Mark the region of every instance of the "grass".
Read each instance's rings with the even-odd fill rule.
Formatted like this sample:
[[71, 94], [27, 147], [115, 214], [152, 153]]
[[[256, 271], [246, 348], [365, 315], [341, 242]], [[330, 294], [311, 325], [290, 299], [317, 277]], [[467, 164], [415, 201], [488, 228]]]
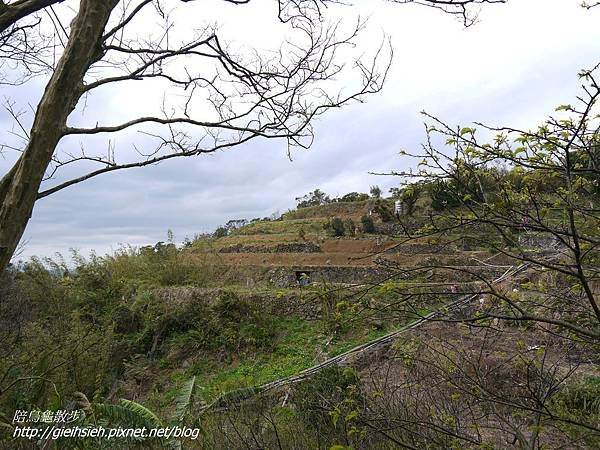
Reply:
[[[336, 356], [357, 346], [383, 336], [399, 328], [397, 324], [388, 323], [381, 329], [374, 329], [367, 323], [362, 321], [356, 322], [352, 330], [325, 347], [330, 338], [325, 331], [324, 322], [303, 320], [299, 317], [281, 319], [278, 323], [279, 335], [273, 348], [268, 351], [242, 357], [227, 364], [202, 359], [193, 364], [187, 372], [186, 376], [197, 376], [200, 384], [203, 400], [209, 402], [225, 393], [239, 389], [258, 386], [288, 376], [293, 375], [318, 363], [320, 358]], [[429, 310], [424, 309], [419, 313], [426, 314]]]
[[[255, 245], [270, 245], [283, 244], [297, 242], [299, 239], [298, 233], [281, 233], [283, 234], [249, 235], [240, 235], [236, 234], [221, 238], [215, 241], [215, 248], [219, 249], [222, 248], [232, 246], [239, 244], [248, 246]], [[312, 236], [317, 234], [307, 233], [307, 237]]]
[[281, 334], [272, 351], [243, 358], [225, 367], [203, 360], [199, 361], [191, 367], [189, 375], [195, 375], [199, 377], [203, 397], [205, 401], [210, 401], [225, 392], [241, 388], [260, 385], [287, 376], [292, 375], [316, 363], [316, 350], [323, 346], [326, 338], [323, 332], [323, 328], [320, 322], [303, 320], [297, 317], [286, 319], [282, 319], [279, 324]]
[[328, 356], [333, 357], [343, 353], [353, 348], [362, 344], [381, 337], [384, 336], [393, 330], [389, 327], [385, 327], [382, 329], [372, 329], [367, 332], [360, 337], [356, 337], [349, 339], [343, 339], [332, 343], [328, 351]]
[[304, 219], [311, 218], [326, 218], [334, 216], [359, 216], [368, 212], [368, 204], [371, 200], [363, 200], [365, 201], [349, 202], [339, 202], [318, 206], [310, 207], [289, 211], [283, 215], [284, 220]]
[[233, 233], [233, 235], [282, 234], [297, 234], [303, 229], [305, 233], [312, 232], [324, 232], [323, 225], [327, 220], [315, 218], [313, 219], [301, 219], [291, 220], [269, 221], [252, 223], [240, 228]]
[[[336, 356], [364, 343], [380, 338], [401, 328], [417, 321], [419, 319], [412, 319], [400, 324], [387, 324], [381, 329], [365, 329], [362, 333], [351, 338], [347, 337], [338, 341], [334, 341], [329, 349], [328, 353], [330, 357]], [[417, 311], [420, 316], [424, 316], [432, 311], [430, 309], [422, 308]]]

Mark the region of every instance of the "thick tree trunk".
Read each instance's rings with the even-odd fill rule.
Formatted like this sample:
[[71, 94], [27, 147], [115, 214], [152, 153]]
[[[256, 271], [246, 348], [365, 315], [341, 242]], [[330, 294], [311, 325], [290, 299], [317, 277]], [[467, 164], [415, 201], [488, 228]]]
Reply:
[[0, 1], [0, 34], [21, 19], [31, 14], [44, 8], [63, 1], [65, 0], [26, 0], [20, 2], [15, 6], [14, 4], [10, 5], [5, 4], [3, 1]]
[[42, 179], [65, 129], [67, 118], [79, 100], [84, 76], [90, 65], [101, 55], [101, 38], [112, 9], [116, 6], [118, 0], [81, 0], [79, 12], [73, 22], [68, 42], [65, 49], [38, 105], [28, 144], [16, 164], [0, 181], [0, 273], [6, 268], [22, 236], [33, 209]]

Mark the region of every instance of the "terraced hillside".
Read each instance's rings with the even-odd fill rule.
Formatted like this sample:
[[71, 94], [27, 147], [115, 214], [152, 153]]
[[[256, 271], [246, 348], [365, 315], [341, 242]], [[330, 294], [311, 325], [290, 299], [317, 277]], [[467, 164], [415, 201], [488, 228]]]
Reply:
[[[466, 250], [456, 243], [425, 238], [411, 240], [408, 244], [400, 229], [391, 227], [372, 214], [376, 230], [368, 234], [358, 226], [353, 235], [333, 237], [323, 226], [336, 218], [344, 220], [351, 219], [356, 224], [360, 224], [360, 218], [369, 213], [369, 201], [331, 204], [300, 209], [286, 213], [278, 220], [251, 223], [233, 231], [228, 236], [217, 239], [212, 243], [211, 250], [217, 253], [221, 262], [232, 271], [241, 271], [255, 282], [268, 281], [270, 276], [275, 273], [287, 280], [280, 283], [289, 286], [294, 284], [294, 275], [301, 272], [334, 282], [354, 283], [358, 281], [371, 281], [385, 273], [385, 268], [391, 265], [409, 268], [428, 260], [450, 266], [471, 266], [475, 268], [490, 267], [494, 263], [489, 261], [490, 255], [486, 249]], [[197, 255], [206, 252], [204, 248], [193, 252]]]
[[[366, 233], [358, 227], [353, 236], [333, 236], [322, 226], [336, 217], [351, 219], [356, 223], [369, 211], [369, 202], [348, 202], [301, 209], [284, 214], [281, 219], [251, 223], [234, 230], [224, 237], [198, 241], [174, 256], [180, 274], [189, 270], [190, 277], [163, 287], [152, 287], [148, 292], [147, 308], [168, 313], [161, 323], [151, 325], [147, 331], [154, 341], [150, 350], [160, 361], [159, 367], [142, 386], [124, 385], [122, 394], [128, 396], [145, 396], [153, 389], [164, 389], [171, 382], [194, 376], [202, 378], [204, 385], [203, 400], [209, 402], [231, 390], [250, 387], [296, 373], [350, 348], [391, 332], [461, 295], [460, 289], [468, 289], [467, 278], [460, 279], [452, 267], [468, 267], [476, 273], [497, 277], [506, 270], [507, 264], [484, 249], [462, 249], [459, 244], [423, 238], [405, 242], [403, 237], [373, 214], [376, 232]], [[395, 304], [398, 290], [403, 286], [411, 286], [426, 292], [447, 291], [460, 283], [462, 287], [453, 294], [432, 295], [416, 307]], [[426, 261], [447, 266], [448, 270], [435, 276], [418, 271], [398, 277], [392, 275], [400, 269], [414, 269]], [[232, 335], [222, 344], [207, 343], [215, 338], [218, 329]], [[300, 282], [299, 274], [309, 274], [311, 283], [306, 285]], [[199, 283], [198, 272], [209, 278]], [[191, 345], [191, 351], [182, 351], [186, 345]]]
[[[411, 437], [416, 443], [442, 438], [433, 448], [454, 448], [451, 440], [439, 437], [439, 418], [446, 432], [473, 437], [472, 423], [480, 427], [478, 440], [495, 444], [484, 448], [506, 448], [504, 435], [495, 431], [502, 417], [510, 417], [517, 432], [532, 437], [532, 421], [525, 415], [511, 416], [513, 408], [530, 411], [532, 391], [548, 387], [561, 394], [549, 406], [560, 412], [566, 405], [577, 414], [596, 414], [598, 367], [595, 351], [577, 342], [543, 334], [548, 323], [563, 327], [570, 315], [584, 317], [576, 296], [568, 309], [562, 308], [562, 297], [574, 292], [571, 286], [538, 263], [517, 263], [507, 255], [515, 250], [501, 240], [493, 241], [480, 229], [461, 227], [458, 231], [435, 236], [428, 232], [407, 239], [401, 226], [410, 225], [414, 236], [426, 229], [428, 217], [424, 208], [409, 217], [385, 221], [375, 212], [370, 233], [361, 226], [371, 207], [370, 202], [345, 202], [291, 211], [278, 220], [260, 220], [229, 231], [227, 236], [199, 238], [182, 249], [169, 242], [136, 249], [128, 247], [105, 257], [80, 258], [76, 270], [51, 273], [35, 261], [8, 280], [12, 292], [20, 292], [11, 305], [32, 308], [23, 329], [61, 331], [70, 345], [54, 348], [47, 364], [56, 364], [52, 389], [31, 382], [24, 392], [50, 405], [57, 390], [67, 397], [84, 393], [87, 398], [102, 398], [104, 403], [93, 406], [101, 412], [120, 398], [134, 400], [155, 411], [170, 411], [179, 400], [182, 387], [197, 385], [189, 394], [190, 416], [207, 430], [205, 439], [190, 448], [283, 448], [276, 443], [286, 432], [292, 449], [318, 448], [322, 438], [330, 444], [346, 442], [357, 448], [403, 448], [384, 445], [380, 432], [364, 432], [364, 423], [376, 429], [390, 417], [399, 418], [411, 409], [429, 435]], [[552, 265], [562, 255], [551, 238], [530, 233], [516, 237], [524, 256]], [[24, 342], [14, 350], [25, 375], [36, 372], [46, 342], [26, 333]], [[583, 443], [599, 441], [578, 431], [574, 434], [546, 433], [542, 443], [569, 442], [573, 435]], [[495, 316], [527, 310], [530, 315], [545, 314], [550, 322], [498, 320]], [[498, 407], [491, 399], [504, 389], [523, 404]], [[393, 423], [391, 439], [400, 441], [414, 428]], [[344, 234], [334, 237], [331, 224], [337, 217], [344, 225]], [[568, 389], [559, 388], [561, 376], [573, 373], [578, 370]], [[61, 364], [78, 351], [74, 371]], [[18, 408], [18, 394], [5, 399], [5, 406]], [[581, 418], [572, 414], [566, 418], [574, 423]], [[350, 428], [340, 431], [339, 422]]]

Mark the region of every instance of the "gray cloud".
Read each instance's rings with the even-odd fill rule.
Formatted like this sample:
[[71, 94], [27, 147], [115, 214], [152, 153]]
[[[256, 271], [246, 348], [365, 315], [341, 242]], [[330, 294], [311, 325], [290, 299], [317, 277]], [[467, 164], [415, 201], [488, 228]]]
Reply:
[[[417, 149], [424, 137], [423, 119], [418, 113], [422, 108], [452, 123], [465, 123], [478, 120], [493, 124], [508, 124], [526, 127], [536, 125], [559, 104], [573, 101], [578, 89], [577, 71], [595, 64], [600, 30], [595, 25], [599, 12], [583, 12], [573, 2], [532, 0], [483, 10], [481, 23], [472, 29], [464, 30], [450, 18], [435, 11], [367, 2], [372, 13], [371, 29], [385, 28], [392, 34], [396, 55], [395, 65], [383, 93], [361, 104], [330, 112], [316, 123], [317, 138], [311, 150], [293, 152], [293, 161], [288, 161], [284, 142], [259, 141], [228, 151], [192, 159], [172, 161], [153, 167], [129, 170], [102, 176], [52, 195], [37, 204], [25, 237], [28, 243], [24, 255], [47, 255], [73, 247], [103, 253], [117, 247], [119, 243], [146, 244], [166, 239], [166, 229], [172, 229], [178, 239], [211, 229], [231, 218], [260, 217], [295, 206], [294, 198], [317, 188], [336, 196], [351, 191], [368, 191], [370, 185], [377, 184], [386, 190], [398, 182], [395, 178], [370, 176], [367, 172], [407, 168], [411, 162], [398, 157], [399, 149]], [[120, 103], [113, 95], [90, 103], [96, 117], [114, 119]], [[375, 43], [381, 36], [374, 32], [367, 43]], [[0, 163], [0, 173], [10, 165], [10, 159]], [[9, 128], [7, 117], [1, 116], [3, 130]], [[73, 176], [76, 172], [70, 168], [61, 177]], [[342, 12], [352, 17], [355, 11]]]

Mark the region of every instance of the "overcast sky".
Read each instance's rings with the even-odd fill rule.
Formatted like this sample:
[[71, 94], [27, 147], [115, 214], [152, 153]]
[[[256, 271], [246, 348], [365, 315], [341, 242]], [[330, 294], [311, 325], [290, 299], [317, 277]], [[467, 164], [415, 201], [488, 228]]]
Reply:
[[[371, 16], [361, 45], [375, 47], [385, 31], [391, 38], [395, 54], [392, 70], [382, 93], [366, 98], [367, 102], [328, 112], [315, 125], [317, 137], [311, 149], [293, 152], [291, 161], [287, 158], [285, 142], [261, 141], [209, 156], [167, 162], [157, 166], [106, 174], [38, 201], [24, 238], [26, 245], [22, 258], [34, 255], [47, 256], [74, 248], [86, 253], [94, 248], [101, 255], [124, 244], [143, 245], [165, 239], [169, 228], [178, 240], [211, 230], [230, 219], [261, 217], [295, 207], [294, 198], [318, 188], [334, 196], [353, 191], [367, 192], [371, 185], [378, 184], [386, 191], [399, 182], [395, 178], [371, 176], [368, 171], [386, 171], [408, 167], [412, 163], [398, 156], [399, 149], [414, 149], [424, 140], [423, 117], [418, 113], [423, 109], [455, 125], [479, 120], [492, 125], [535, 126], [560, 103], [573, 103], [579, 87], [577, 71], [594, 66], [600, 59], [600, 10], [586, 11], [579, 7], [580, 0], [512, 0], [507, 4], [482, 7], [477, 25], [466, 29], [457, 20], [432, 9], [413, 5], [394, 5], [378, 0], [356, 0], [354, 5], [331, 11], [331, 16], [341, 14], [345, 22], [352, 23], [359, 14]], [[256, 6], [221, 8], [217, 1], [197, 2], [196, 8], [213, 8], [204, 15], [194, 15], [221, 22], [223, 35], [239, 49], [255, 46], [261, 48], [282, 30], [276, 23], [271, 0], [256, 0]], [[121, 92], [102, 91], [103, 97], [89, 101], [95, 117], [110, 117], [127, 112], [130, 100]], [[30, 84], [18, 100], [35, 102], [44, 86], [41, 81]], [[0, 163], [0, 175], [8, 169], [12, 156], [6, 153]], [[6, 132], [12, 128], [8, 117], [3, 113], [0, 124]], [[149, 91], [143, 97], [152, 101]]]

